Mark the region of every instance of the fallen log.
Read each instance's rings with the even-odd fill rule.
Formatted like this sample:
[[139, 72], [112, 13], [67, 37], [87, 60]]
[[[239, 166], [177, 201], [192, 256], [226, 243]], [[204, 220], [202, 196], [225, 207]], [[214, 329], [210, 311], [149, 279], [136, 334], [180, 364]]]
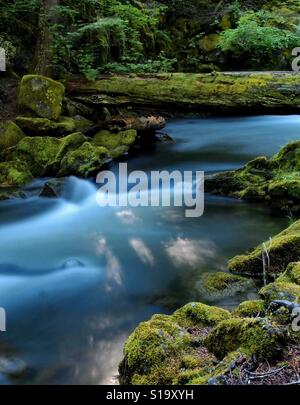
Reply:
[[281, 113], [286, 112], [300, 112], [300, 75], [292, 72], [214, 72], [206, 74], [180, 73], [137, 76], [107, 76], [93, 82], [81, 82], [74, 88], [71, 83], [66, 83], [66, 87], [72, 89], [74, 97], [78, 97], [100, 105], [130, 105], [136, 108], [152, 109], [150, 111], [164, 111], [170, 109], [176, 111], [190, 110], [204, 112], [225, 112], [262, 113], [269, 111]]
[[134, 129], [139, 132], [154, 132], [160, 130], [164, 128], [166, 124], [165, 118], [158, 116], [150, 116], [146, 117], [125, 117], [115, 118], [111, 120], [110, 126], [116, 126], [122, 129], [126, 130], [130, 129]]

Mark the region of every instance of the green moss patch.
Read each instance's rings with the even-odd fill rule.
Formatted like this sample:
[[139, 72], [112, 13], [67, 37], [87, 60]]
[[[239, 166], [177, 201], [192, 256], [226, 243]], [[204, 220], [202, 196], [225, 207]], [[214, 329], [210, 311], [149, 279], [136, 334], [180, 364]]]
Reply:
[[0, 151], [14, 146], [22, 139], [25, 135], [18, 125], [11, 121], [6, 122], [8, 123], [0, 123]]
[[201, 297], [207, 301], [211, 301], [218, 300], [222, 298], [233, 296], [246, 291], [250, 288], [254, 288], [255, 286], [254, 282], [250, 279], [245, 278], [223, 272], [219, 272], [215, 273], [206, 273], [202, 274], [199, 280], [196, 284], [196, 288]]
[[21, 186], [33, 180], [33, 176], [28, 168], [25, 164], [18, 161], [10, 161], [6, 162], [0, 163], [0, 186], [2, 187]]
[[206, 347], [219, 358], [223, 358], [229, 353], [239, 349], [243, 352], [249, 355], [256, 354], [261, 359], [265, 359], [277, 357], [281, 353], [283, 348], [282, 344], [284, 340], [281, 332], [266, 321], [261, 319], [247, 318], [240, 319], [238, 318], [234, 318], [220, 322], [212, 331], [211, 331], [205, 342]]
[[[265, 244], [269, 252], [270, 262], [270, 268], [266, 270], [271, 278], [284, 271], [286, 267], [290, 262], [294, 262], [299, 259], [300, 245], [300, 221], [297, 221], [282, 232], [272, 238], [272, 242], [268, 241]], [[241, 255], [235, 257], [229, 261], [229, 270], [234, 273], [246, 275], [263, 277], [262, 244], [248, 253]]]
[[222, 173], [218, 174], [207, 179], [205, 187], [207, 191], [218, 194], [221, 194], [251, 201], [260, 201], [265, 202], [276, 209], [285, 211], [298, 212], [300, 208], [300, 141], [296, 141], [290, 143], [283, 148], [273, 158], [259, 157], [251, 161], [243, 168], [235, 171]]
[[74, 119], [67, 117], [61, 117], [57, 122], [44, 118], [19, 117], [15, 118], [17, 123], [23, 130], [28, 136], [54, 136], [58, 137], [63, 135], [74, 132], [76, 129], [76, 123]]
[[62, 102], [65, 90], [64, 86], [60, 83], [49, 78], [37, 75], [27, 75], [22, 78], [19, 89], [18, 99], [18, 103], [20, 111], [35, 116], [52, 120], [58, 120], [61, 114], [62, 106]]

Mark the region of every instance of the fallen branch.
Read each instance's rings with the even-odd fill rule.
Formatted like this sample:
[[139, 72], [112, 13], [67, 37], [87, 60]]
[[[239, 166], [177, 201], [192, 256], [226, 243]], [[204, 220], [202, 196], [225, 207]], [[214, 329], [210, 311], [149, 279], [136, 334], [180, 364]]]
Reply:
[[264, 378], [270, 375], [276, 374], [288, 366], [283, 366], [279, 368], [274, 370], [263, 373], [254, 373], [247, 370], [244, 370], [251, 376], [248, 378], [252, 379], [259, 378]]

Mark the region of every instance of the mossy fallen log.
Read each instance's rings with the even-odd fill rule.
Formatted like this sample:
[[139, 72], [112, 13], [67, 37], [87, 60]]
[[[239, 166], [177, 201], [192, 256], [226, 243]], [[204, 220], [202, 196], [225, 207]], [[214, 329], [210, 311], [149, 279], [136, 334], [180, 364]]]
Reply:
[[71, 96], [91, 105], [133, 105], [151, 108], [190, 109], [202, 111], [210, 110], [223, 111], [241, 111], [245, 113], [249, 112], [266, 110], [279, 111], [291, 111], [300, 109], [300, 75], [292, 72], [246, 72], [228, 73], [215, 72], [207, 74], [182, 73], [135, 76], [104, 76], [93, 82], [71, 81], [65, 84]]

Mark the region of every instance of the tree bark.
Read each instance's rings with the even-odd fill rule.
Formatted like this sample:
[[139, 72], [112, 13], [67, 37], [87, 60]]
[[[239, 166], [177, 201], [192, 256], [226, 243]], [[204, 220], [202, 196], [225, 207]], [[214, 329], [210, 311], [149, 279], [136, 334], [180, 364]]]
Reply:
[[52, 61], [53, 57], [53, 37], [51, 31], [50, 25], [55, 22], [55, 14], [53, 11], [54, 8], [59, 5], [59, 0], [42, 0], [41, 10], [39, 16], [39, 37], [37, 42], [36, 51], [36, 64], [35, 73], [46, 76], [51, 76], [53, 63]]

